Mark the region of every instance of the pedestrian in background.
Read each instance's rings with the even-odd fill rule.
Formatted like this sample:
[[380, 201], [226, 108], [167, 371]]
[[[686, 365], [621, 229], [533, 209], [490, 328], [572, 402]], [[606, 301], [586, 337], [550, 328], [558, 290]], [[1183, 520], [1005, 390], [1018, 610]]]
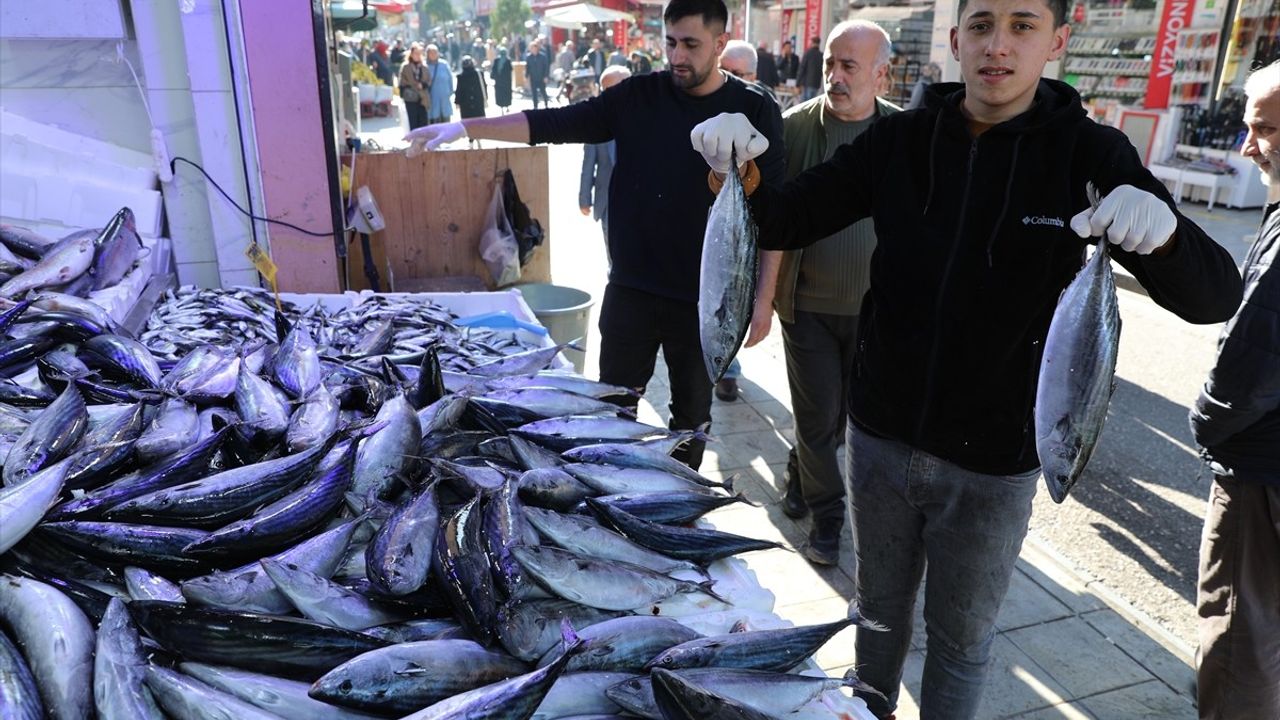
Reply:
[[591, 40], [590, 49], [586, 55], [588, 64], [594, 72], [597, 83], [607, 64], [602, 42], [598, 37]]
[[[868, 293], [862, 305], [847, 411], [846, 453], [859, 611], [888, 628], [883, 633], [860, 627], [855, 638], [860, 678], [882, 694], [858, 693], [880, 719], [894, 714], [911, 639], [915, 601], [924, 575], [926, 649], [918, 702], [921, 717], [966, 720], [977, 716], [992, 654], [995, 623], [1026, 535], [1040, 473], [1033, 418], [1038, 371], [1048, 329], [1064, 287], [1080, 272], [1090, 237], [1111, 243], [1111, 258], [1137, 277], [1154, 302], [1192, 323], [1214, 323], [1230, 318], [1241, 301], [1241, 280], [1231, 256], [1178, 210], [1166, 187], [1147, 170], [1125, 134], [1090, 120], [1074, 87], [1041, 77], [1047, 61], [1060, 59], [1068, 47], [1067, 0], [961, 0], [950, 38], [964, 83], [936, 83], [927, 92], [924, 109], [882, 117], [825, 161], [779, 187], [764, 181], [749, 197], [762, 248], [790, 250], [806, 247], [868, 216], [878, 232]], [[739, 148], [739, 162], [750, 160], [759, 131], [741, 116], [722, 115], [697, 126], [689, 137], [716, 174], [728, 171], [729, 148]], [[1086, 194], [1091, 183], [1104, 195], [1094, 211]], [[1056, 219], [1045, 224], [1023, 225], [1026, 216]]]
[[626, 55], [620, 47], [614, 47], [609, 56], [608, 61], [608, 66], [617, 66], [626, 67], [628, 64], [628, 60]]
[[402, 39], [397, 38], [394, 43], [390, 51], [389, 56], [391, 67], [397, 70], [401, 67], [405, 59], [406, 51]]
[[1197, 690], [1199, 717], [1206, 720], [1243, 720], [1257, 718], [1280, 718], [1280, 61], [1252, 73], [1245, 84], [1247, 133], [1241, 152], [1257, 164], [1270, 191], [1259, 234], [1244, 264], [1244, 302], [1222, 331], [1217, 360], [1190, 416], [1192, 431], [1213, 473], [1200, 554], [1198, 595], [1199, 649], [1197, 656]]
[[[607, 251], [608, 235], [608, 226], [609, 188], [616, 156], [616, 141], [610, 140], [605, 142], [584, 144], [584, 155], [580, 177], [579, 206], [583, 215], [592, 216], [601, 224]], [[622, 67], [609, 67], [602, 73], [600, 83], [602, 93], [631, 76], [630, 70]]]
[[492, 65], [490, 73], [493, 80], [495, 104], [500, 108], [504, 115], [512, 103], [512, 75], [513, 69], [512, 64], [508, 57], [507, 47], [500, 47], [497, 52], [497, 57]]
[[784, 84], [789, 80], [796, 80], [799, 73], [799, 58], [793, 51], [793, 44], [789, 41], [784, 41], [781, 46], [781, 53], [777, 60], [779, 81], [779, 85]]
[[[837, 456], [846, 425], [845, 398], [849, 395], [861, 304], [870, 284], [870, 262], [876, 243], [873, 222], [867, 217], [805, 248], [783, 252], [774, 303], [782, 329], [796, 440], [784, 477], [783, 512], [794, 519], [811, 516], [811, 525], [804, 554], [813, 564], [837, 565], [844, 523], [846, 487]], [[825, 94], [787, 110], [783, 120], [789, 179], [830, 159], [841, 145], [851, 142], [879, 119], [901, 110], [876, 96], [878, 84], [889, 68], [891, 41], [886, 31], [872, 22], [859, 20], [842, 22], [830, 31], [825, 48]]]
[[422, 46], [415, 42], [410, 45], [408, 60], [400, 67], [399, 85], [400, 95], [405, 107], [410, 131], [428, 124], [428, 106], [430, 102], [429, 90], [430, 76], [424, 63]]
[[772, 89], [779, 85], [779, 74], [777, 64], [775, 58], [769, 51], [766, 45], [762, 43], [757, 47], [757, 74], [759, 82]]
[[455, 100], [461, 118], [484, 117], [488, 97], [486, 85], [476, 69], [474, 59], [468, 54], [462, 58], [461, 64], [462, 68], [457, 77], [457, 88], [455, 92]]
[[[728, 110], [744, 113], [762, 130], [758, 136], [740, 146], [743, 152], [767, 142], [773, 145], [758, 165], [759, 173], [776, 184], [783, 181], [782, 129], [779, 108], [760, 90], [718, 70], [718, 58], [727, 41], [728, 12], [723, 0], [670, 0], [663, 13], [669, 70], [632, 77], [598, 96], [572, 105], [418, 129], [407, 137], [430, 150], [466, 137], [522, 143], [616, 141], [616, 159], [608, 195], [610, 276], [600, 308], [600, 380], [643, 391], [652, 379], [659, 349], [665, 358], [671, 392], [669, 427], [680, 431], [710, 427], [712, 387], [701, 350], [697, 305], [702, 242], [713, 197], [701, 157], [685, 151], [694, 124]], [[693, 439], [673, 455], [696, 469], [701, 463], [706, 441]], [[749, 335], [748, 346], [761, 338]]]
[[941, 68], [935, 63], [929, 62], [921, 70], [920, 76], [913, 87], [911, 97], [905, 109], [913, 109], [922, 106], [926, 90], [931, 85], [941, 79]]
[[428, 124], [448, 122], [452, 118], [453, 75], [446, 63], [442, 62], [438, 47], [434, 45], [428, 45], [426, 49], [426, 61], [425, 66], [427, 78], [426, 86], [427, 90], [427, 98]]
[[534, 109], [538, 108], [540, 98], [544, 106], [548, 104], [546, 89], [546, 84], [549, 74], [549, 63], [545, 54], [541, 52], [540, 42], [536, 40], [529, 46], [529, 50], [525, 57], [526, 73], [530, 87]]
[[638, 49], [631, 51], [628, 67], [633, 75], [644, 75], [652, 72], [652, 61], [646, 53]]
[[562, 78], [568, 74], [572, 69], [576, 56], [572, 41], [566, 41], [563, 45], [561, 50], [556, 57], [556, 68], [560, 70]]
[[822, 90], [823, 62], [823, 53], [821, 47], [821, 39], [817, 37], [812, 37], [809, 48], [805, 52], [799, 63], [797, 82], [802, 88], [801, 100], [806, 101], [818, 96]]

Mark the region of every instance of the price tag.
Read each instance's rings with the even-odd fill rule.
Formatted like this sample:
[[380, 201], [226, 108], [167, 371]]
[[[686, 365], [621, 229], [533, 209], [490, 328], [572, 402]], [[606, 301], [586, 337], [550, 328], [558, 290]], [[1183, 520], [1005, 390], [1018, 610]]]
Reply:
[[275, 297], [277, 308], [282, 310], [276, 278], [278, 269], [268, 254], [258, 243], [253, 242], [246, 252], [246, 256], [250, 259], [255, 268], [268, 282]]

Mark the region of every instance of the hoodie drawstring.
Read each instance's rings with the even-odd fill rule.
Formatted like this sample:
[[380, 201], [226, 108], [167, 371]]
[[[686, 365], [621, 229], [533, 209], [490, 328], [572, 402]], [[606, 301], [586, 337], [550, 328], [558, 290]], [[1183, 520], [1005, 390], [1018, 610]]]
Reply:
[[1018, 134], [1015, 139], [1012, 154], [1012, 160], [1006, 184], [1002, 205], [988, 240], [986, 250], [989, 269], [993, 266], [993, 247], [1010, 203], [1011, 194], [1018, 161], [1020, 144], [1024, 135]]
[[928, 189], [924, 206], [923, 215], [927, 216], [931, 203], [935, 186], [935, 169], [936, 159], [935, 154], [936, 146], [940, 135], [942, 120], [942, 112], [938, 112], [935, 116], [935, 121], [930, 141], [928, 152], [929, 159], [928, 180]]

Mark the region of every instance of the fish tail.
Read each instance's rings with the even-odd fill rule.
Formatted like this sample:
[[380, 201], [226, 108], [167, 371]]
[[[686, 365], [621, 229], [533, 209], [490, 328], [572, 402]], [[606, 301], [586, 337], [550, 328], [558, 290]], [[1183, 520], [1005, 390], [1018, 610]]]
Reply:
[[716, 583], [716, 580], [708, 580], [703, 582], [697, 583], [700, 592], [727, 605], [734, 605], [731, 601], [715, 592], [713, 588]]
[[856, 600], [850, 604], [848, 612], [848, 620], [853, 624], [865, 629], [881, 632], [886, 632], [889, 628], [873, 620], [862, 615], [859, 603]]
[[586, 648], [586, 641], [582, 640], [577, 634], [568, 618], [562, 618], [561, 623], [562, 657], [580, 652]]
[[887, 697], [881, 692], [859, 678], [856, 667], [850, 667], [844, 674], [842, 678], [843, 685], [852, 689], [856, 692], [873, 694], [887, 701]]
[[756, 502], [748, 498], [743, 491], [738, 491], [733, 496], [733, 501], [743, 503], [753, 507], [760, 507], [761, 503]]
[[730, 493], [734, 493], [734, 484], [739, 476], [736, 472], [718, 484], [718, 485]]

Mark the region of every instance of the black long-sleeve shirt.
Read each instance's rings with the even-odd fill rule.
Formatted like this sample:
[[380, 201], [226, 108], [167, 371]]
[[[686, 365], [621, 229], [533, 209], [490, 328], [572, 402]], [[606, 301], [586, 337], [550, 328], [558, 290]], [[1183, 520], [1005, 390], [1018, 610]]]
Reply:
[[1150, 174], [1123, 133], [1088, 120], [1075, 90], [1062, 82], [1042, 80], [1032, 109], [973, 138], [960, 108], [964, 86], [935, 83], [926, 94], [927, 107], [883, 118], [826, 162], [801, 174], [785, 186], [762, 186], [750, 198], [762, 248], [783, 250], [804, 247], [864, 217], [872, 218], [879, 243], [871, 260], [871, 283], [860, 313], [859, 338], [848, 405], [851, 419], [869, 431], [901, 441], [974, 471], [1005, 476], [1037, 468], [1033, 411], [1043, 345], [1059, 296], [1081, 268], [1086, 243], [1069, 228], [1070, 218], [1088, 206], [1085, 185], [1092, 181], [1104, 194], [1125, 183], [1160, 197], [1178, 217], [1173, 248], [1164, 255], [1138, 255], [1112, 246], [1112, 258], [1131, 272], [1157, 304], [1194, 323], [1221, 322], [1232, 316], [1241, 299], [1241, 278], [1230, 255], [1178, 211], [1164, 186]]
[[600, 143], [616, 139], [616, 161], [609, 190], [609, 246], [611, 262], [610, 283], [678, 300], [697, 302], [700, 260], [707, 215], [714, 199], [707, 183], [707, 166], [701, 155], [690, 147], [690, 134], [695, 125], [724, 112], [742, 113], [770, 140], [770, 148], [756, 161], [764, 182], [781, 183], [785, 176], [781, 115], [776, 103], [757, 87], [729, 76], [721, 88], [705, 97], [693, 97], [675, 86], [666, 71], [631, 77], [588, 101], [562, 108], [526, 111], [532, 143]]

